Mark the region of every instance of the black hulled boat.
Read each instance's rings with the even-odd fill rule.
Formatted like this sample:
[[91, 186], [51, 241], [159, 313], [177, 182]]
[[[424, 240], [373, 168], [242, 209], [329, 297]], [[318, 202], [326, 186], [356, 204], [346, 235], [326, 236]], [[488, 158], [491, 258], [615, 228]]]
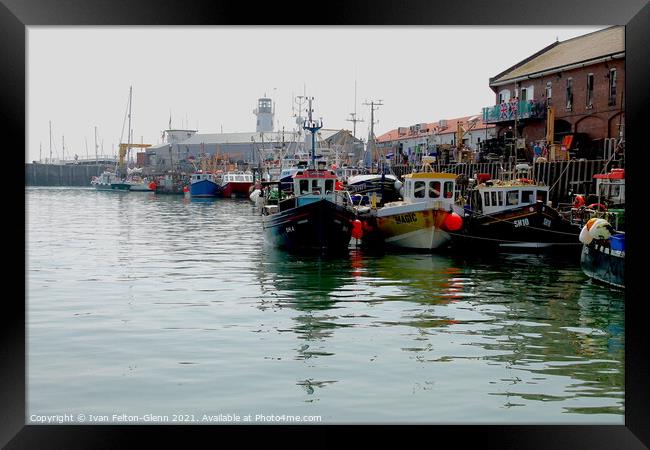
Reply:
[[468, 203], [463, 208], [463, 229], [452, 236], [452, 246], [463, 248], [483, 247], [498, 251], [537, 251], [545, 249], [579, 251], [580, 245], [577, 241], [580, 231], [580, 227], [561, 216], [558, 211], [547, 203], [549, 187], [534, 182], [528, 179], [517, 179], [509, 181], [489, 180], [470, 189]]
[[266, 183], [264, 204], [262, 208], [262, 222], [266, 240], [276, 246], [293, 251], [317, 251], [330, 253], [347, 251], [352, 233], [352, 223], [355, 219], [355, 213], [348, 192], [336, 189], [337, 176], [335, 172], [325, 168], [325, 161], [320, 162], [317, 168], [314, 162], [315, 132], [322, 127], [322, 123], [317, 123], [311, 119], [311, 98], [309, 108], [309, 118], [303, 127], [312, 133], [312, 159], [310, 168], [299, 170], [292, 176], [293, 188], [291, 195], [284, 196], [283, 190], [278, 184], [278, 198], [274, 200], [270, 196], [272, 183]]

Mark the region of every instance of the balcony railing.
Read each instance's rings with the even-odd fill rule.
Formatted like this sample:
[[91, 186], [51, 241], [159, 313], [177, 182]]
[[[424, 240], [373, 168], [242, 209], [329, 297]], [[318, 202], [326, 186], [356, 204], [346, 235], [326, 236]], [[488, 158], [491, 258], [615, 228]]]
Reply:
[[545, 103], [536, 100], [520, 101], [511, 100], [500, 104], [483, 108], [483, 123], [492, 123], [517, 120], [526, 119], [542, 119], [546, 117], [546, 108]]

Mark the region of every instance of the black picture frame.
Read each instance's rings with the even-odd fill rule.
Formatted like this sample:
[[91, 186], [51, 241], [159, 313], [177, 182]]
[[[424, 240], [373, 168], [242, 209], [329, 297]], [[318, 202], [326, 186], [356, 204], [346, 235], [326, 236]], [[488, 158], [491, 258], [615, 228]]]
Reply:
[[[10, 194], [5, 223], [10, 229], [5, 242], [23, 242], [7, 260], [12, 271], [7, 278], [13, 287], [22, 276], [25, 282], [18, 286], [18, 294], [4, 295], [0, 347], [0, 445], [10, 448], [92, 448], [130, 446], [134, 439], [156, 440], [172, 444], [172, 435], [183, 440], [196, 437], [208, 438], [210, 445], [222, 445], [213, 437], [232, 430], [244, 434], [249, 444], [252, 430], [263, 432], [265, 442], [292, 443], [292, 433], [331, 433], [330, 426], [180, 426], [65, 426], [25, 425], [25, 305], [18, 296], [22, 291], [25, 302], [28, 295], [25, 274], [25, 214], [15, 213], [25, 207], [25, 194], [12, 175], [24, 171], [23, 160], [12, 156], [14, 148], [25, 148], [26, 27], [32, 25], [267, 25], [271, 24], [359, 25], [626, 25], [626, 65], [625, 100], [627, 155], [628, 204], [639, 206], [643, 189], [640, 185], [644, 160], [641, 154], [647, 148], [641, 137], [649, 102], [648, 87], [650, 36], [650, 7], [645, 0], [553, 0], [522, 2], [516, 5], [510, 0], [467, 0], [463, 2], [389, 1], [303, 4], [295, 2], [262, 6], [258, 3], [166, 0], [142, 0], [135, 2], [124, 0], [0, 0], [0, 87], [2, 91], [0, 113], [2, 128], [10, 137], [11, 148], [5, 146]], [[626, 323], [625, 426], [506, 425], [500, 426], [421, 426], [404, 430], [391, 427], [364, 427], [361, 434], [342, 426], [335, 429], [349, 432], [345, 442], [352, 444], [370, 434], [382, 439], [388, 433], [403, 433], [411, 441], [415, 432], [432, 443], [474, 444], [489, 448], [638, 449], [650, 446], [650, 407], [648, 333], [643, 307], [647, 297], [635, 266], [643, 267], [645, 232], [641, 230], [642, 211], [633, 205], [628, 212], [628, 238], [633, 244], [628, 246], [625, 309]], [[301, 446], [311, 443], [301, 439]]]

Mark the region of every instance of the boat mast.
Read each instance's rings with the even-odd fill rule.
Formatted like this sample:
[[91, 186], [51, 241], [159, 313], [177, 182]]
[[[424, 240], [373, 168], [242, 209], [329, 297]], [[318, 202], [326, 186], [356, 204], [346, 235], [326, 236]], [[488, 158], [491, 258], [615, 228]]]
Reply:
[[[131, 118], [132, 96], [132, 86], [130, 86], [129, 97], [128, 123], [128, 136], [126, 162], [128, 168], [128, 164], [130, 155], [130, 148], [132, 137], [131, 122]], [[127, 172], [128, 174], [128, 169]]]
[[354, 105], [354, 112], [350, 113], [351, 118], [345, 120], [353, 123], [353, 136], [356, 137], [356, 126], [357, 122], [364, 122], [364, 120], [362, 119], [357, 118], [357, 85], [357, 81], [355, 78], [355, 84]]
[[370, 129], [367, 146], [371, 146], [371, 164], [374, 164], [375, 160], [375, 150], [376, 144], [375, 146], [374, 124], [376, 123], [374, 120], [374, 111], [378, 109], [378, 107], [383, 105], [382, 100], [371, 100], [370, 102], [366, 101], [363, 105], [371, 106], [371, 112]]
[[313, 111], [312, 106], [313, 97], [308, 98], [308, 99], [308, 119], [304, 122], [303, 127], [306, 130], [310, 131], [312, 134], [311, 162], [312, 169], [315, 169], [315, 137], [318, 130], [322, 128], [322, 119], [318, 122], [313, 120], [312, 115]]
[[49, 159], [49, 163], [52, 164], [52, 138], [51, 125], [51, 121], [49, 121], [49, 151], [50, 149], [49, 155], [50, 153]]
[[96, 164], [98, 164], [98, 153], [97, 134], [97, 126], [95, 126], [94, 129], [94, 142], [95, 148]]

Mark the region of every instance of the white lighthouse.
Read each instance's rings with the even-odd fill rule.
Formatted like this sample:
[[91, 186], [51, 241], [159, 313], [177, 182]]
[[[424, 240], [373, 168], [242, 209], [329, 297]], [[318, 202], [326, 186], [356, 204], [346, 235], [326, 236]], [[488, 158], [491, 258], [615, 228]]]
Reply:
[[258, 106], [253, 112], [257, 117], [256, 132], [273, 132], [274, 126], [273, 127], [274, 119], [274, 108], [273, 103], [271, 98], [258, 98]]

